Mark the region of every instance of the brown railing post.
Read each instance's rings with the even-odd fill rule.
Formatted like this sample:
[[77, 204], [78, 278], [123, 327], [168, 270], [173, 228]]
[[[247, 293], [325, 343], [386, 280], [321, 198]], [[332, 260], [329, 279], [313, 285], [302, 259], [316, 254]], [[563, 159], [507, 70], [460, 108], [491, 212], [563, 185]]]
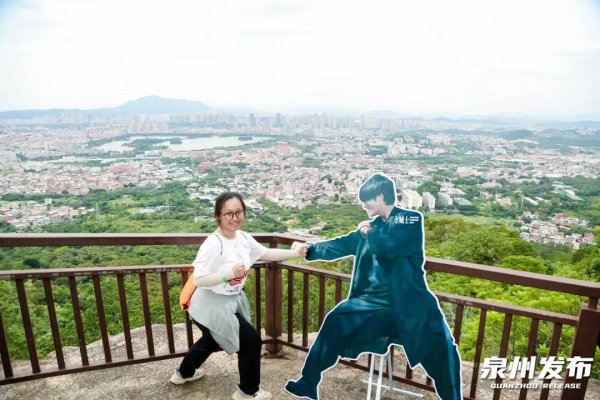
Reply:
[[0, 357], [2, 360], [3, 369], [5, 377], [10, 378], [13, 376], [13, 371], [11, 363], [10, 358], [7, 342], [7, 338], [5, 333], [4, 326], [2, 310], [0, 310]]
[[[282, 301], [283, 297], [282, 290], [282, 270], [278, 263], [270, 263], [265, 270], [265, 334], [270, 339], [279, 339], [282, 334]], [[280, 357], [282, 348], [281, 343], [267, 343], [266, 348], [269, 357]], [[271, 243], [271, 247], [275, 247], [277, 243]]]
[[[96, 267], [40, 270], [20, 270], [0, 271], [0, 279], [15, 282], [17, 292], [14, 301], [18, 301], [32, 370], [13, 370], [7, 345], [6, 314], [0, 316], [0, 357], [4, 374], [0, 379], [0, 386], [40, 378], [168, 359], [183, 356], [184, 352], [161, 351], [155, 353], [147, 276], [162, 276], [161, 280], [165, 314], [169, 313], [166, 307], [172, 300], [168, 295], [168, 280], [164, 278], [165, 272], [182, 273], [184, 279], [191, 268], [187, 265], [180, 265]], [[479, 365], [485, 341], [485, 317], [482, 324], [481, 315], [492, 312], [504, 314], [507, 319], [521, 317], [554, 325], [549, 355], [556, 356], [561, 338], [561, 327], [577, 327], [571, 357], [578, 361], [582, 358], [593, 359], [596, 342], [600, 343], [600, 310], [596, 310], [600, 296], [600, 283], [525, 272], [448, 260], [428, 258], [427, 269], [462, 276], [574, 295], [589, 299], [588, 304], [582, 306], [579, 316], [574, 316], [445, 293], [435, 293], [440, 301], [456, 305], [454, 335], [459, 345], [463, 322], [477, 319], [476, 309], [481, 312], [476, 356], [472, 367], [475, 378], [479, 376]], [[331, 280], [335, 281], [335, 303], [342, 299], [343, 286], [352, 280], [350, 275], [307, 266], [278, 262], [258, 265], [255, 269], [255, 303], [256, 327], [266, 329], [262, 336], [270, 356], [281, 356], [283, 346], [308, 352], [308, 331], [324, 314], [325, 283]], [[144, 348], [128, 350], [128, 355], [113, 359], [109, 347], [103, 345], [106, 359], [89, 363], [77, 289], [77, 283], [93, 281], [103, 342], [107, 335], [105, 319], [100, 281], [102, 277], [117, 277], [124, 331], [128, 330], [123, 315], [131, 315], [139, 310], [126, 309], [124, 277], [138, 275], [140, 281], [141, 303], [146, 331], [148, 356], [144, 354]], [[73, 306], [73, 317], [82, 359], [81, 365], [68, 364], [63, 368], [40, 368], [34, 335], [38, 333], [31, 321], [25, 283], [31, 280], [49, 280], [46, 285], [49, 298], [53, 287], [48, 282], [67, 276]], [[162, 245], [199, 245], [208, 234], [45, 234], [0, 234], [0, 247]], [[253, 236], [273, 249], [279, 245], [290, 245], [293, 241], [303, 239], [285, 234], [260, 233]], [[585, 399], [588, 379], [568, 378], [559, 381], [580, 386], [575, 389], [570, 387], [562, 393], [562, 399]], [[288, 270], [288, 302], [287, 307], [288, 341], [282, 339], [283, 303], [283, 269]], [[426, 384], [407, 367], [405, 377], [398, 374], [393, 378], [408, 385], [431, 391], [434, 387]], [[310, 308], [310, 284], [314, 279], [319, 281], [319, 303]], [[302, 328], [302, 341], [293, 341], [294, 305], [297, 319]], [[500, 356], [505, 354], [506, 344], [512, 340], [508, 335], [509, 324], [506, 319]], [[535, 335], [530, 336], [528, 356], [534, 354], [538, 322], [536, 322]], [[368, 370], [368, 366], [362, 362], [346, 363], [352, 367]], [[192, 344], [191, 323], [187, 320], [188, 344]], [[541, 393], [540, 400], [547, 399], [551, 387]], [[294, 296], [294, 286], [302, 287], [302, 292]], [[573, 364], [564, 371], [574, 373]], [[303, 278], [294, 285], [294, 276]], [[544, 383], [556, 382], [548, 377]], [[261, 275], [265, 271], [265, 285]], [[468, 399], [482, 399], [479, 395]], [[523, 392], [523, 397], [532, 394]]]
[[[583, 306], [580, 311], [573, 346], [571, 352], [571, 357], [594, 358], [595, 351], [600, 339], [600, 310], [593, 310]], [[578, 379], [575, 377], [567, 377], [565, 380], [565, 387], [562, 392], [561, 396], [561, 400], [584, 400], [589, 379], [589, 377], [585, 377]], [[580, 384], [575, 389], [568, 386], [574, 384]]]
[[23, 324], [31, 364], [33, 373], [36, 374], [41, 372], [38, 357], [30, 314], [26, 294], [24, 279], [15, 279], [18, 297]]

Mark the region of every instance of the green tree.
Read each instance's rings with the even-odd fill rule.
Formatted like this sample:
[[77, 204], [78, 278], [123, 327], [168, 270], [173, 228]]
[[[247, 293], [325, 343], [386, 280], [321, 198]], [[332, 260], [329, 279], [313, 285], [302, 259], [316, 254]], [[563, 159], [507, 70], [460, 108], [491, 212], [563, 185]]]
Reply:
[[600, 281], [600, 257], [591, 260], [589, 264], [587, 272], [594, 280], [599, 281]]
[[517, 231], [511, 231], [503, 227], [482, 227], [468, 230], [460, 233], [450, 242], [443, 243], [440, 247], [443, 253], [453, 259], [487, 265], [498, 265], [503, 258], [512, 255], [523, 255], [536, 256], [534, 248], [528, 243], [519, 238]]
[[518, 270], [539, 273], [547, 273], [547, 268], [543, 261], [536, 257], [520, 255], [513, 255], [505, 257], [501, 262], [500, 266], [504, 268], [508, 268]]
[[417, 191], [421, 193], [426, 192], [428, 192], [435, 196], [439, 193], [441, 187], [438, 183], [431, 181], [426, 181], [417, 188]]

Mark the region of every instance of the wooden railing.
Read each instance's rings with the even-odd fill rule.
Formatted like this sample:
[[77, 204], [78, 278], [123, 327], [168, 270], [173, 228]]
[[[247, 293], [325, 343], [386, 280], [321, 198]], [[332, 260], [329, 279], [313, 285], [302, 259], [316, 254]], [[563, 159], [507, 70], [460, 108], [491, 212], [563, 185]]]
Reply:
[[[0, 271], [0, 279], [14, 283], [17, 295], [14, 301], [18, 303], [29, 354], [30, 372], [14, 371], [2, 310], [8, 305], [0, 304], [0, 355], [3, 367], [0, 385], [33, 379], [183, 356], [185, 349], [177, 350], [174, 342], [172, 314], [178, 299], [169, 292], [169, 282], [176, 278], [179, 285], [185, 282], [192, 267], [183, 265], [169, 265]], [[447, 318], [456, 342], [461, 346], [464, 318], [479, 320], [470, 375], [463, 372], [463, 381], [470, 385], [464, 392], [465, 399], [477, 399], [478, 384], [484, 346], [496, 346], [495, 356], [507, 357], [512, 326], [517, 318], [530, 320], [526, 358], [535, 355], [541, 324], [549, 324], [552, 332], [548, 348], [548, 356], [556, 356], [565, 330], [574, 330], [570, 356], [592, 358], [600, 339], [600, 311], [598, 307], [600, 284], [596, 283], [433, 258], [428, 258], [426, 270], [580, 296], [583, 300], [578, 315], [569, 315], [444, 293], [436, 293], [440, 304], [451, 311]], [[329, 310], [346, 296], [351, 275], [288, 263], [259, 263], [254, 270], [249, 289], [255, 327], [264, 330], [263, 340], [271, 357], [280, 354], [283, 345], [306, 352], [309, 347], [309, 332], [317, 330]], [[0, 247], [65, 246], [168, 245], [200, 245], [208, 234], [1, 234]], [[56, 357], [56, 366], [41, 368], [35, 338], [35, 329], [30, 318], [27, 281], [41, 281]], [[73, 308], [72, 322], [76, 328], [81, 364], [65, 363], [59, 326], [66, 323], [59, 319], [55, 310], [53, 288], [59, 283], [68, 286]], [[85, 329], [81, 315], [78, 288], [82, 281], [90, 281], [93, 287], [94, 299], [104, 355], [104, 361], [90, 361], [87, 355]], [[105, 303], [101, 282], [107, 279], [115, 280], [127, 356], [117, 359], [111, 352], [104, 307]], [[160, 295], [162, 299], [162, 318], [166, 331], [168, 351], [155, 352], [147, 281], [150, 277], [160, 281]], [[138, 287], [146, 336], [146, 350], [134, 353], [130, 332], [131, 309], [127, 306], [133, 300], [125, 289], [125, 282], [134, 278]], [[394, 368], [396, 380], [422, 389], [433, 390], [430, 380], [418, 378], [405, 362]], [[486, 321], [491, 314], [503, 316], [502, 331], [499, 343], [490, 344], [486, 331]], [[252, 234], [259, 241], [273, 247], [288, 245], [301, 238], [283, 234]], [[585, 377], [581, 379], [567, 378], [564, 383], [579, 384], [579, 389], [563, 389], [561, 399], [584, 399], [588, 381]], [[192, 345], [192, 326], [186, 314], [187, 346]], [[357, 368], [367, 369], [367, 360], [345, 363]], [[540, 399], [548, 399], [549, 388], [540, 391]], [[311, 297], [311, 284], [318, 285], [317, 296]], [[502, 391], [495, 388], [493, 399], [499, 399]], [[526, 398], [528, 389], [521, 389], [520, 398]], [[301, 333], [301, 339], [295, 340], [294, 333]]]

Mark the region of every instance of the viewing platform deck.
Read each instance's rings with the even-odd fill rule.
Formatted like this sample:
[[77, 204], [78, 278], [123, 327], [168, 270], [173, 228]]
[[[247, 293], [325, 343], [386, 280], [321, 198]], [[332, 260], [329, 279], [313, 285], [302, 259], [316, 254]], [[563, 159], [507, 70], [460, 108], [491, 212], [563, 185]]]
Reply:
[[[234, 357], [219, 352], [206, 361], [207, 375], [199, 381], [176, 387], [167, 381], [183, 354], [199, 333], [188, 320], [181, 325], [174, 322], [178, 299], [176, 295], [192, 269], [189, 264], [49, 269], [13, 270], [0, 271], [0, 278], [14, 285], [16, 296], [13, 304], [0, 304], [0, 356], [3, 368], [0, 377], [0, 398], [192, 398], [229, 399], [237, 382], [237, 364]], [[465, 399], [600, 399], [597, 382], [586, 378], [566, 377], [538, 383], [566, 383], [579, 387], [574, 389], [527, 389], [535, 382], [519, 378], [510, 382], [523, 384], [523, 389], [492, 389], [492, 383], [502, 383], [501, 378], [493, 381], [480, 378], [485, 355], [508, 356], [513, 324], [517, 318], [529, 321], [527, 357], [546, 351], [547, 356], [557, 355], [566, 331], [572, 335], [568, 357], [593, 358], [600, 339], [599, 283], [557, 277], [428, 257], [426, 270], [575, 295], [582, 299], [578, 315], [569, 315], [445, 293], [436, 293], [457, 343], [462, 345], [465, 321], [478, 321], [473, 358], [463, 361], [463, 393]], [[303, 363], [303, 354], [309, 349], [311, 336], [331, 308], [345, 297], [350, 276], [343, 273], [283, 262], [257, 263], [247, 285], [253, 312], [253, 324], [262, 332], [265, 354], [262, 371], [262, 386], [273, 393], [275, 398], [284, 398], [283, 387], [286, 381], [297, 377]], [[183, 245], [200, 245], [208, 234], [1, 234], [0, 247]], [[322, 399], [365, 399], [367, 361], [365, 357], [357, 362], [344, 362], [326, 373], [321, 390]], [[32, 321], [30, 309], [35, 306], [28, 295], [33, 285], [42, 286], [54, 351], [49, 359], [38, 356], [37, 342], [39, 333]], [[411, 371], [399, 350], [395, 355], [394, 378], [403, 388], [425, 394], [425, 398], [436, 399], [431, 382], [419, 370]], [[80, 308], [81, 285], [93, 287], [94, 315], [101, 340], [88, 345], [82, 314], [91, 311]], [[25, 334], [29, 357], [25, 361], [15, 359], [8, 344], [9, 335], [19, 330]], [[110, 335], [107, 329], [107, 300], [116, 298], [122, 333]], [[252, 234], [257, 240], [271, 247], [284, 246], [302, 238], [284, 234]], [[72, 314], [56, 313], [54, 293], [58, 285], [69, 288]], [[3, 316], [5, 308], [18, 306], [23, 326], [6, 326]], [[78, 342], [77, 347], [65, 348], [60, 337], [66, 326], [76, 331]], [[498, 343], [490, 338], [495, 334], [489, 324], [490, 316], [502, 319]], [[144, 326], [132, 328], [129, 321], [139, 311], [143, 314]], [[131, 283], [135, 284], [137, 308], [132, 307]], [[163, 300], [161, 307], [151, 309], [150, 298]], [[543, 325], [550, 334], [546, 337], [539, 337]], [[155, 284], [159, 292], [149, 292], [149, 283]], [[160, 321], [153, 320], [157, 312], [161, 313]]]

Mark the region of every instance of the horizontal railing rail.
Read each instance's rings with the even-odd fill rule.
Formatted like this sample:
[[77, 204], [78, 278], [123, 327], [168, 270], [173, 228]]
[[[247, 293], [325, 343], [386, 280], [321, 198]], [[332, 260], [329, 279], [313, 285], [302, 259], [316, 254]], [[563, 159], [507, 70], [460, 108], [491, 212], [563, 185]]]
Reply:
[[[0, 279], [13, 281], [15, 283], [27, 344], [31, 371], [18, 373], [12, 368], [4, 323], [0, 320], [0, 341], [3, 349], [1, 353], [4, 373], [0, 384], [12, 383], [40, 377], [47, 377], [70, 373], [113, 367], [180, 356], [185, 354], [185, 350], [175, 350], [171, 312], [171, 301], [168, 290], [168, 274], [179, 273], [183, 282], [187, 279], [188, 272], [192, 270], [191, 265], [182, 265], [168, 266], [139, 266], [34, 270], [0, 271]], [[32, 321], [25, 281], [41, 280], [44, 288], [44, 299], [47, 306], [56, 357], [57, 366], [41, 368], [36, 341], [35, 327]], [[73, 319], [77, 334], [81, 363], [67, 365], [64, 358], [58, 321], [53, 296], [53, 282], [59, 279], [67, 280], [73, 309]], [[80, 278], [91, 279], [93, 287], [94, 305], [96, 310], [102, 345], [104, 360], [90, 360], [86, 346], [86, 338], [78, 289], [81, 283]], [[113, 277], [117, 283], [115, 291], [119, 299], [121, 319], [126, 349], [126, 357], [117, 360], [111, 352], [103, 297], [109, 293], [101, 287], [102, 279]], [[134, 354], [130, 330], [130, 313], [125, 286], [125, 276], [138, 276], [147, 348], [147, 354]], [[160, 287], [168, 345], [168, 351], [156, 352], [153, 334], [148, 287], [148, 278], [154, 275], [160, 279]], [[188, 344], [191, 344], [192, 331], [190, 322], [186, 317]]]
[[[426, 270], [435, 271], [511, 284], [531, 287], [588, 297], [590, 300], [588, 304], [590, 308], [596, 308], [600, 294], [600, 283], [551, 276], [535, 273], [482, 265], [458, 261], [427, 257]], [[49, 233], [45, 234], [31, 233], [19, 234], [13, 233], [0, 234], [0, 247], [90, 246], [145, 245], [200, 245], [210, 233], [191, 234], [179, 233], [164, 234], [154, 233], [141, 234], [137, 233]], [[295, 241], [306, 241], [304, 237], [288, 234], [251, 233], [256, 240], [262, 243], [269, 243], [274, 246], [281, 245], [290, 245]]]
[[[12, 364], [2, 309], [6, 305], [0, 305], [0, 355], [3, 367], [0, 385], [35, 378], [118, 366], [182, 356], [186, 349], [176, 349], [173, 333], [173, 311], [177, 306], [177, 298], [169, 290], [178, 291], [193, 269], [189, 264], [17, 270], [0, 271], [0, 280], [13, 282], [27, 344], [31, 372], [15, 371]], [[463, 379], [471, 385], [464, 394], [466, 399], [481, 399], [477, 396], [480, 368], [485, 349], [495, 345], [495, 356], [507, 357], [514, 329], [523, 329], [523, 319], [528, 329], [526, 357], [535, 356], [539, 342], [547, 345], [547, 356], [557, 356], [565, 330], [570, 330], [574, 340], [569, 353], [573, 357], [592, 357], [600, 336], [600, 312], [597, 308], [600, 295], [600, 283], [577, 280], [429, 257], [425, 266], [427, 270], [584, 297], [579, 315], [569, 315], [452, 294], [435, 292], [444, 310], [457, 344], [462, 345], [465, 321], [477, 324], [477, 332], [470, 346], [475, 349], [470, 376], [463, 374]], [[308, 333], [318, 330], [327, 312], [347, 295], [351, 275], [304, 265], [271, 262], [259, 264], [247, 285], [253, 307], [254, 322], [257, 329], [264, 328], [263, 339], [270, 354], [276, 357], [283, 345], [307, 352], [309, 348]], [[0, 247], [95, 246], [179, 245], [200, 245], [209, 234], [0, 234]], [[53, 342], [56, 367], [42, 368], [37, 350], [28, 296], [30, 285], [26, 282], [37, 282], [43, 295]], [[56, 313], [53, 290], [58, 281], [68, 286], [73, 306], [72, 322], [76, 330], [81, 363], [68, 365], [62, 352], [60, 328], [64, 323]], [[79, 292], [86, 284], [93, 297], [105, 360], [89, 360], [86, 349], [86, 339]], [[106, 320], [105, 297], [117, 295], [127, 354], [118, 359], [111, 352]], [[133, 280], [137, 286], [146, 337], [146, 351], [134, 353], [131, 342], [130, 297], [125, 289]], [[155, 351], [150, 295], [161, 298], [160, 307], [167, 335], [167, 351]], [[403, 358], [399, 368], [394, 367], [395, 379], [413, 386], [433, 391], [432, 381], [416, 376]], [[306, 240], [302, 237], [286, 234], [252, 233], [258, 241], [272, 247]], [[566, 381], [580, 383], [580, 389], [562, 391], [562, 399], [584, 399], [588, 379]], [[192, 325], [185, 315], [187, 347], [193, 343]], [[489, 323], [501, 319], [499, 332], [490, 332]], [[347, 364], [367, 370], [367, 359]], [[549, 398], [549, 389], [543, 389], [539, 399]], [[109, 293], [103, 288], [109, 280], [114, 283], [108, 287], [116, 293]], [[541, 342], [540, 336], [545, 325], [548, 337]], [[158, 293], [148, 293], [151, 280]], [[502, 391], [495, 388], [493, 398], [499, 399]], [[521, 390], [521, 397], [527, 396], [527, 387]], [[497, 337], [498, 343], [491, 343], [491, 337]], [[294, 333], [302, 334], [298, 342]]]
[[[181, 276], [180, 287], [186, 282], [194, 267], [187, 264], [172, 265], [72, 268], [29, 270], [12, 270], [0, 271], [0, 280], [14, 282], [16, 289], [20, 312], [26, 337], [31, 369], [27, 372], [15, 373], [11, 361], [4, 322], [2, 318], [2, 308], [0, 304], [0, 355], [2, 359], [3, 373], [0, 377], [0, 385], [33, 379], [114, 367], [184, 356], [187, 349], [175, 349], [171, 310], [177, 299], [169, 293], [169, 278], [175, 274]], [[56, 357], [56, 366], [48, 366], [42, 369], [35, 342], [34, 324], [31, 317], [25, 281], [41, 281], [44, 289], [44, 299], [47, 306]], [[53, 293], [53, 281], [67, 279], [73, 308], [73, 320], [76, 327], [81, 364], [65, 365]], [[101, 338], [104, 360], [89, 361], [78, 288], [81, 278], [92, 280], [93, 289]], [[108, 294], [101, 287], [101, 279], [114, 278], [118, 284], [114, 289], [119, 299], [121, 318], [126, 349], [126, 357], [115, 358], [110, 349], [103, 297]], [[125, 279], [128, 275], [138, 278], [144, 324], [147, 355], [140, 353], [134, 354], [131, 336], [129, 300], [125, 290]], [[149, 298], [149, 280], [154, 276], [160, 280], [160, 289], [168, 347], [168, 351], [156, 352]], [[187, 344], [188, 349], [193, 343], [192, 324], [186, 312], [185, 319]], [[254, 266], [254, 280], [260, 284], [260, 271], [268, 265], [263, 262], [257, 262]], [[256, 329], [261, 330], [261, 303], [255, 301]], [[261, 292], [260, 287], [255, 287], [258, 299]], [[263, 341], [268, 344], [269, 338], [263, 335]]]
[[[106, 246], [129, 245], [194, 245], [201, 244], [212, 233], [42, 233], [2, 233], [0, 237], [0, 247], [41, 247], [48, 246], [52, 247], [59, 246]], [[289, 245], [296, 241], [305, 241], [306, 238], [295, 235], [287, 234], [250, 233], [256, 240], [262, 243], [273, 243], [285, 245]]]
[[[448, 321], [453, 330], [454, 339], [460, 346], [464, 315], [468, 310], [476, 309], [479, 314], [478, 331], [475, 346], [476, 350], [470, 376], [470, 390], [465, 393], [465, 399], [479, 399], [476, 396], [485, 336], [486, 322], [489, 312], [501, 313], [504, 319], [501, 338], [497, 346], [497, 357], [507, 357], [511, 330], [516, 318], [521, 317], [530, 320], [527, 357], [533, 357], [541, 323], [547, 323], [552, 325], [552, 334], [548, 356], [557, 356], [563, 326], [576, 327], [580, 318], [576, 316], [558, 313], [444, 293], [434, 292], [441, 303], [454, 304], [456, 312], [453, 321]], [[310, 316], [310, 280], [317, 281], [319, 294], [316, 307], [319, 327], [327, 311], [325, 305], [325, 289], [328, 280], [335, 284], [335, 304], [343, 297], [341, 291], [342, 283], [350, 282], [350, 275], [289, 263], [279, 263], [278, 267], [287, 281], [287, 308], [283, 311], [287, 324], [287, 338], [279, 331], [279, 342], [283, 345], [307, 352], [309, 348], [308, 334], [311, 330], [307, 322]], [[430, 269], [444, 272], [456, 268], [464, 275], [503, 282], [511, 279], [510, 274], [514, 271], [494, 269], [490, 274], [484, 267], [472, 264], [451, 262], [444, 266], [439, 259], [435, 259], [435, 263], [429, 264]], [[559, 288], [563, 293], [588, 295], [594, 297], [600, 287], [597, 283], [580, 282], [568, 279], [563, 288], [555, 279], [550, 279], [552, 289]], [[295, 317], [294, 312], [294, 296], [296, 276], [301, 276], [302, 280], [301, 296], [302, 310], [301, 320], [303, 321], [301, 342], [297, 343], [294, 338], [293, 321]], [[404, 383], [427, 390], [434, 390], [430, 380], [421, 381], [414, 376], [409, 366], [405, 364], [403, 368], [405, 374], [394, 373], [394, 378]], [[546, 289], [541, 283], [548, 276], [526, 273], [528, 279], [518, 280], [519, 285]], [[368, 360], [348, 363], [364, 370], [368, 370]], [[540, 399], [548, 399], [549, 389], [541, 391]], [[495, 389], [493, 399], [500, 399], [501, 389]], [[524, 388], [522, 392], [525, 396], [528, 390]], [[528, 383], [525, 378], [522, 383]]]
[[541, 289], [563, 293], [589, 297], [588, 308], [596, 309], [600, 295], [600, 283], [553, 276], [536, 273], [482, 265], [464, 262], [428, 257], [425, 266], [427, 270], [442, 272], [504, 283]]

